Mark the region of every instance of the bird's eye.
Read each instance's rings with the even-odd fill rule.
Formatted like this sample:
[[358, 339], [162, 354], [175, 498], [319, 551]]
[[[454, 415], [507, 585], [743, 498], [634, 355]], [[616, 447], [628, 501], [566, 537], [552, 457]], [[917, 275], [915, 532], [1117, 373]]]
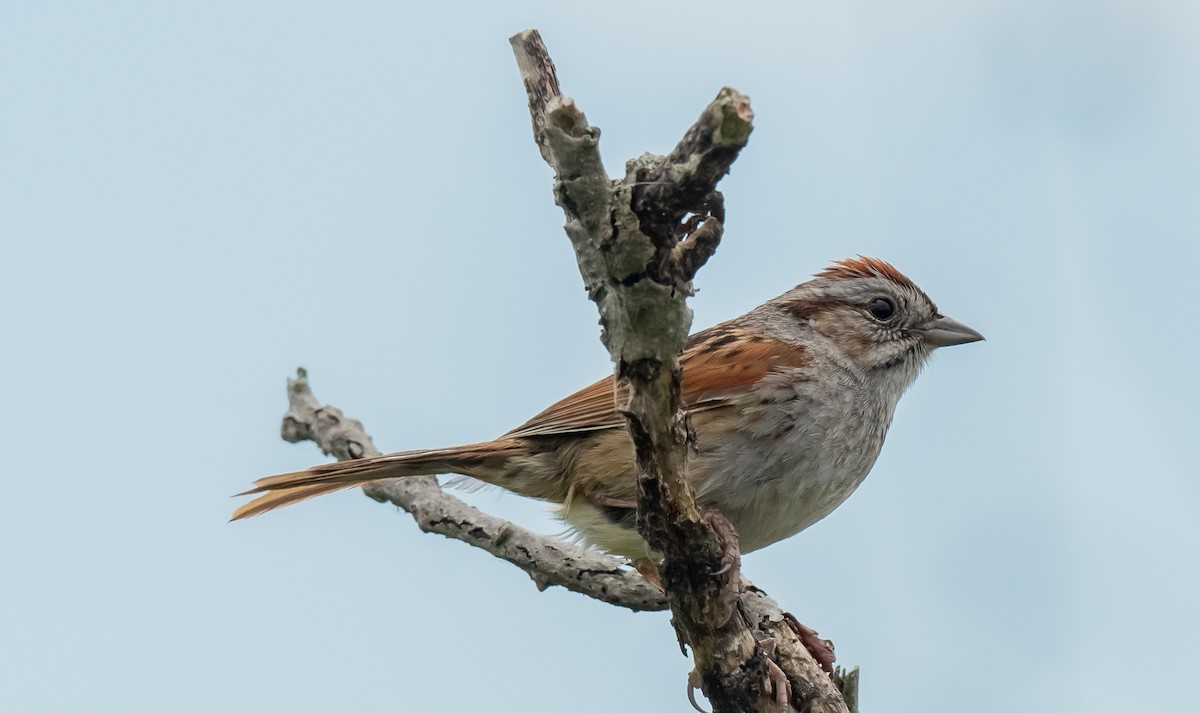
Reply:
[[868, 311], [877, 319], [881, 321], [885, 321], [891, 318], [895, 313], [895, 305], [890, 299], [878, 297], [871, 300], [867, 306]]

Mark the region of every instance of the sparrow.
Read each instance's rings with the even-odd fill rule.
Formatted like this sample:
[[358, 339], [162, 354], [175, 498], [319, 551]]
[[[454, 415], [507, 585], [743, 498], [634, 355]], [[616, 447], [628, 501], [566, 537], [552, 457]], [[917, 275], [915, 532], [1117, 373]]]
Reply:
[[[942, 314], [923, 290], [885, 261], [861, 256], [833, 263], [810, 280], [742, 315], [691, 335], [681, 356], [683, 406], [696, 437], [688, 459], [687, 476], [701, 508], [718, 510], [735, 527], [744, 554], [792, 536], [825, 517], [853, 493], [877, 460], [899, 399], [937, 348], [983, 340], [981, 333]], [[233, 512], [236, 521], [317, 496], [383, 479], [434, 474], [457, 474], [556, 504], [558, 515], [584, 543], [632, 560], [647, 558], [647, 547], [636, 531], [636, 468], [634, 450], [618, 406], [626, 396], [611, 375], [563, 399], [495, 440], [434, 450], [415, 450], [315, 466], [307, 470], [262, 478], [243, 494], [260, 494]]]

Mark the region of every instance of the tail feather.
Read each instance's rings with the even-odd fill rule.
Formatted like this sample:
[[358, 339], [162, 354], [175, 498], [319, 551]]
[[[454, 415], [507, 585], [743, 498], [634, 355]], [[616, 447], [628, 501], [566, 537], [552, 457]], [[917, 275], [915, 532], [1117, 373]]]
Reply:
[[323, 464], [306, 470], [259, 478], [253, 487], [237, 495], [263, 494], [234, 510], [231, 520], [244, 519], [321, 495], [379, 480], [411, 476], [455, 473], [490, 480], [489, 475], [502, 467], [509, 457], [528, 453], [527, 445], [515, 440], [501, 440], [446, 449], [401, 452], [373, 457]]
[[339, 483], [332, 485], [326, 485], [322, 484], [294, 487], [290, 489], [269, 492], [237, 508], [231, 517], [231, 521], [248, 518], [288, 505], [296, 503], [321, 495], [352, 487], [353, 483]]

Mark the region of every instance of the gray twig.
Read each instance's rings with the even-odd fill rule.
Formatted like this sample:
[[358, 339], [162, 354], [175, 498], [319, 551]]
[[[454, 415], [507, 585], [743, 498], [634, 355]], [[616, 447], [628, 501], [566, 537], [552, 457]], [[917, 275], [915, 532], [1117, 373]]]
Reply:
[[[365, 493], [376, 500], [391, 502], [411, 515], [423, 531], [436, 533], [484, 550], [517, 566], [528, 574], [540, 590], [559, 585], [598, 600], [636, 611], [653, 611], [666, 609], [664, 594], [636, 572], [624, 566], [621, 560], [534, 533], [505, 520], [483, 512], [442, 490], [433, 476], [384, 480], [363, 487]], [[322, 405], [312, 393], [305, 370], [299, 369], [296, 378], [288, 380], [289, 409], [283, 419], [282, 437], [290, 442], [313, 441], [326, 453], [342, 460], [380, 455], [359, 420], [347, 418], [335, 407]]]

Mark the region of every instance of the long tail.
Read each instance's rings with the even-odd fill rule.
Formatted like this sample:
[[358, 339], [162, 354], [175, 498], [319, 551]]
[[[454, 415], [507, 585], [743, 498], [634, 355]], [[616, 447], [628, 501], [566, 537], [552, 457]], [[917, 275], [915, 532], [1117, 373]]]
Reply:
[[410, 476], [456, 473], [493, 481], [506, 469], [505, 464], [510, 457], [529, 454], [528, 444], [514, 439], [503, 439], [495, 441], [443, 449], [400, 452], [368, 458], [323, 464], [306, 470], [261, 478], [254, 482], [254, 487], [237, 495], [264, 494], [234, 510], [230, 521], [244, 519], [321, 495], [379, 480]]

